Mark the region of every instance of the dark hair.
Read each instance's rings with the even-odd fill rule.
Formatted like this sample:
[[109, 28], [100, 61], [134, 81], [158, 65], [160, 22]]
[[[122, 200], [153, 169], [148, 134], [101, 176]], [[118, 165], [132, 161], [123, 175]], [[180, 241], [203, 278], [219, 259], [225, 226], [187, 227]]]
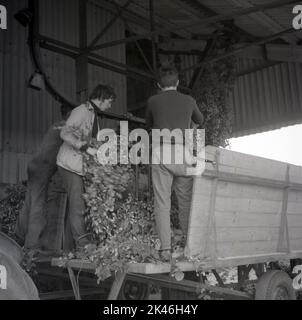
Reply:
[[111, 99], [115, 100], [116, 99], [116, 95], [114, 89], [110, 86], [106, 85], [102, 85], [100, 84], [93, 90], [89, 98], [91, 100], [100, 99], [104, 100]]
[[165, 88], [169, 87], [176, 86], [178, 81], [179, 81], [179, 74], [177, 70], [174, 66], [170, 65], [164, 65], [160, 68], [159, 73], [159, 83], [161, 87]]
[[71, 112], [73, 108], [71, 105], [67, 104], [62, 104], [60, 108], [61, 112], [61, 114], [63, 118], [67, 116], [69, 112]]

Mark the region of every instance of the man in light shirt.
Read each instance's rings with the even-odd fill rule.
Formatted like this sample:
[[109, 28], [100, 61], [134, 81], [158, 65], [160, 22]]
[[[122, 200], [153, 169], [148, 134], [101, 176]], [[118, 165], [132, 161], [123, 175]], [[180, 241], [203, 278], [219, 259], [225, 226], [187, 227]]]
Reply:
[[90, 242], [85, 237], [86, 232], [85, 228], [84, 217], [85, 205], [83, 197], [84, 190], [83, 181], [84, 170], [83, 165], [83, 153], [87, 153], [93, 156], [97, 154], [97, 150], [89, 147], [90, 139], [96, 139], [100, 128], [97, 114], [98, 110], [105, 111], [109, 109], [116, 96], [114, 91], [110, 86], [102, 85], [98, 85], [93, 91], [88, 102], [74, 109], [61, 132], [61, 137], [64, 142], [58, 154], [57, 161], [59, 172], [62, 177], [64, 186], [68, 196], [68, 216], [74, 241], [78, 247], [83, 247]]

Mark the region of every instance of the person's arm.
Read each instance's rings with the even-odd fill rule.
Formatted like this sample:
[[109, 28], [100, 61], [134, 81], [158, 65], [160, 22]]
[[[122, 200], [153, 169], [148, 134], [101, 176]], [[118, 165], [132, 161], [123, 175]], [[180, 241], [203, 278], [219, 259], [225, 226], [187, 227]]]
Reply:
[[82, 133], [80, 129], [80, 127], [85, 119], [84, 118], [85, 114], [84, 114], [82, 109], [81, 108], [78, 108], [74, 109], [66, 123], [66, 125], [62, 128], [61, 133], [60, 135], [64, 142], [65, 142], [70, 145], [76, 149], [83, 151], [86, 151], [88, 148], [88, 142], [84, 140], [83, 141]]
[[193, 105], [192, 121], [197, 125], [200, 127], [204, 124], [204, 117], [200, 111], [197, 105], [195, 100], [193, 98], [194, 107]]

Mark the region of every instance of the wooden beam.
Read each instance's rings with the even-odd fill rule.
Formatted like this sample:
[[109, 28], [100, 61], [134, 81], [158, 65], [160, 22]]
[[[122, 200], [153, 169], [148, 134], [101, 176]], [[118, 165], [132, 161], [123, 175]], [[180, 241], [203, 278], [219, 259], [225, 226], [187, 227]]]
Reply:
[[[231, 289], [226, 287], [222, 287], [203, 284], [195, 281], [187, 280], [178, 281], [171, 277], [167, 275], [152, 275], [148, 276], [143, 276], [143, 279], [168, 288], [172, 288], [176, 290], [180, 290], [188, 292], [201, 292], [202, 289], [208, 290], [208, 291], [222, 295], [228, 295], [235, 296], [239, 297], [243, 299], [251, 299], [250, 295], [244, 292], [236, 290]], [[139, 276], [132, 274], [133, 280]]]
[[234, 49], [224, 54], [214, 57], [207, 59], [206, 60], [202, 62], [189, 67], [182, 70], [181, 72], [186, 72], [200, 67], [206, 64], [216, 62], [223, 59], [233, 56], [243, 51], [253, 47], [256, 45], [261, 45], [281, 37], [282, 35], [301, 32], [301, 30], [287, 29], [287, 30], [262, 39], [253, 43]]
[[[64, 45], [66, 44], [57, 40], [46, 37], [40, 35], [39, 37], [40, 43], [40, 47], [45, 49], [59, 53], [70, 57], [75, 58], [79, 57], [80, 53], [80, 48], [75, 47], [70, 45]], [[143, 71], [134, 67], [131, 67], [125, 64], [115, 60], [106, 57], [101, 55], [91, 53], [88, 57], [92, 59], [89, 61], [97, 60], [100, 62], [105, 62], [113, 65], [113, 66], [121, 68], [139, 75], [148, 79], [152, 80], [155, 78], [151, 74]], [[119, 71], [117, 68], [112, 71]], [[106, 67], [104, 64], [104, 68]]]
[[[234, 12], [223, 14], [215, 15], [217, 16], [207, 18], [197, 23], [178, 26], [172, 28], [169, 30], [174, 31], [185, 29], [189, 29], [195, 27], [199, 27], [213, 23], [219, 22], [225, 20], [237, 18], [246, 15], [257, 12], [276, 8], [291, 4], [298, 2], [297, 0], [292, 0], [286, 1], [282, 0], [278, 0], [262, 5], [257, 5], [250, 8], [241, 9]], [[147, 39], [153, 36], [163, 34], [162, 30], [156, 30], [145, 34], [126, 38], [105, 43], [96, 46], [91, 50], [98, 50], [131, 42], [142, 39]]]
[[[88, 55], [88, 63], [117, 73], [122, 74], [131, 78], [145, 82], [150, 83], [154, 78], [149, 74], [139, 70], [135, 68], [130, 67], [117, 61], [99, 55], [93, 54]], [[49, 44], [45, 42], [40, 43], [41, 48], [67, 56], [71, 58], [75, 59], [79, 56], [77, 52], [62, 48], [58, 46]]]
[[108, 298], [108, 300], [117, 300], [118, 296], [124, 282], [126, 276], [126, 272], [117, 272], [115, 275], [115, 279], [112, 285]]
[[247, 184], [266, 187], [274, 188], [279, 189], [283, 189], [288, 188], [292, 190], [302, 191], [302, 184], [294, 183], [288, 183], [281, 181], [279, 181], [263, 178], [254, 177], [246, 175], [237, 174], [221, 172], [218, 173], [214, 170], [208, 170], [206, 169], [203, 174], [203, 176], [208, 177], [215, 179], [217, 179], [217, 178], [221, 181], [225, 182], [229, 182], [241, 184]]
[[[157, 67], [158, 69], [157, 62], [157, 50], [156, 37], [154, 34], [151, 39], [152, 41], [152, 52], [153, 70], [154, 74], [157, 74]], [[150, 28], [151, 32], [154, 32], [155, 30], [155, 15], [154, 0], [149, 0], [150, 21]]]
[[213, 37], [212, 35], [208, 35], [206, 40], [198, 39], [166, 39], [158, 45], [161, 50], [172, 51], [186, 51], [197, 50], [201, 52], [205, 49], [207, 42], [208, 41], [212, 39]]
[[[258, 254], [251, 256], [242, 256], [219, 258], [216, 260], [206, 259], [193, 262], [185, 261], [181, 261], [176, 264], [179, 269], [184, 272], [189, 272], [198, 270], [205, 272], [215, 269], [235, 267], [242, 265], [265, 263], [282, 260], [298, 259], [302, 258], [302, 251], [293, 251], [288, 254], [275, 252], [262, 254]], [[130, 264], [129, 265], [128, 273], [136, 276], [145, 275], [153, 276], [156, 274], [163, 274], [171, 272], [171, 264], [158, 262], [157, 264], [146, 263]], [[95, 274], [95, 272], [97, 265], [88, 260], [77, 260], [63, 261], [59, 258], [54, 258], [51, 262], [52, 266], [63, 268], [67, 268], [67, 266], [77, 270], [86, 271]]]
[[79, 285], [75, 276], [73, 269], [71, 267], [67, 267], [68, 272], [70, 279], [71, 284], [73, 289], [74, 295], [76, 300], [81, 300], [80, 290]]
[[193, 50], [191, 51], [173, 50], [164, 50], [159, 48], [158, 52], [162, 55], [175, 55], [194, 56], [198, 56], [203, 53], [202, 52], [202, 51]]
[[[83, 53], [76, 58], [76, 86], [77, 102], [80, 103], [88, 98], [88, 58], [87, 54]], [[80, 51], [85, 52], [87, 45], [87, 0], [79, 0], [79, 29]]]
[[240, 72], [236, 74], [236, 77], [242, 77], [250, 74], [256, 72], [272, 67], [282, 64], [282, 62], [275, 62], [269, 61], [271, 62], [264, 63], [263, 65], [248, 69]]
[[[208, 40], [207, 43], [206, 47], [204, 51], [201, 56], [201, 61], [203, 61], [209, 56], [211, 56], [214, 49], [217, 41], [218, 35], [216, 34], [213, 39]], [[194, 73], [189, 85], [189, 88], [194, 90], [198, 82], [202, 75], [203, 71], [204, 70], [202, 66], [196, 69], [195, 69]]]
[[[289, 229], [288, 224], [288, 204], [289, 192], [290, 188], [286, 187], [283, 192], [283, 199], [282, 203], [281, 220], [279, 233], [278, 246], [278, 251], [283, 252], [289, 253], [290, 251]], [[288, 163], [286, 173], [286, 179], [285, 184], [288, 185], [290, 184], [290, 166]]]
[[119, 18], [122, 11], [128, 8], [129, 6], [133, 1], [134, 0], [128, 0], [126, 4], [125, 5], [121, 7], [117, 7], [117, 12], [113, 17], [106, 25], [102, 30], [92, 41], [88, 46], [86, 51], [89, 52], [90, 52], [91, 48], [93, 48], [97, 43], [106, 33], [114, 24]]
[[[153, 71], [153, 69], [148, 60], [143, 50], [138, 41], [135, 41], [135, 44], [139, 52], [147, 67], [151, 72], [151, 73], [155, 73]], [[125, 26], [128, 30], [130, 32], [134, 34], [134, 33], [132, 30], [132, 29], [127, 21], [124, 16], [122, 10], [120, 10], [119, 13], [120, 18], [124, 21]], [[113, 0], [113, 2], [117, 9], [117, 11], [119, 7], [120, 8], [118, 4]]]
[[[192, 10], [191, 11], [195, 16], [199, 18], [204, 19], [204, 18], [201, 14], [206, 16], [207, 17], [212, 17], [217, 15], [217, 13], [213, 10], [208, 7], [207, 7], [197, 0], [175, 0], [175, 1], [180, 3], [180, 4], [184, 3], [188, 5], [186, 6], [191, 6]], [[214, 26], [218, 29], [227, 29], [234, 33], [238, 34], [246, 38], [250, 41], [255, 41], [255, 37], [238, 27], [233, 23], [231, 23], [231, 26], [227, 27], [225, 21], [224, 21], [220, 23], [214, 23], [216, 24]]]
[[[127, 23], [131, 23], [136, 26], [145, 31], [150, 29], [150, 25], [148, 20], [147, 17], [143, 16], [132, 10], [128, 9], [126, 9], [123, 13], [124, 18], [129, 22]], [[188, 38], [188, 39], [192, 37], [191, 33], [181, 30], [178, 32], [173, 32], [171, 24], [166, 21], [159, 21], [161, 22], [156, 22], [156, 27], [164, 32], [164, 33], [169, 34], [173, 33], [178, 36], [184, 38]], [[113, 13], [116, 13], [116, 9], [115, 5], [107, 1], [101, 0], [95, 1], [97, 0], [90, 0], [89, 3]]]
[[[62, 291], [54, 291], [46, 293], [41, 293], [39, 294], [40, 298], [42, 301], [59, 300], [69, 298], [73, 298], [74, 296], [74, 292], [71, 290], [64, 290]], [[104, 296], [107, 292], [107, 290], [101, 288], [95, 289], [97, 288], [93, 288], [91, 289], [82, 289], [81, 291], [81, 295], [82, 297], [89, 296], [104, 294]]]
[[267, 55], [269, 60], [275, 61], [292, 62], [297, 62], [302, 63], [302, 46], [297, 45], [277, 44], [267, 44], [266, 47]]

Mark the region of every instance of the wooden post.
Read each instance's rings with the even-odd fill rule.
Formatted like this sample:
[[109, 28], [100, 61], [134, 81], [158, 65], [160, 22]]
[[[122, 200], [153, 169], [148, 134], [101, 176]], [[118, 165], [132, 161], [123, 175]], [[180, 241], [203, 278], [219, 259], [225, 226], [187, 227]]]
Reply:
[[290, 167], [291, 166], [287, 165], [286, 176], [286, 185], [284, 189], [283, 201], [282, 206], [281, 219], [279, 236], [278, 247], [278, 252], [290, 252], [290, 242], [289, 238], [288, 221], [287, 217], [288, 201], [290, 186], [290, 182], [289, 173]]
[[79, 285], [74, 274], [74, 272], [72, 268], [68, 266], [67, 268], [69, 276], [72, 286], [74, 294], [76, 300], [81, 300]]
[[211, 198], [210, 209], [208, 218], [207, 231], [205, 250], [205, 254], [210, 256], [212, 259], [212, 257], [217, 258], [217, 243], [216, 226], [215, 209], [216, 205], [217, 189], [219, 181], [219, 169], [220, 151], [218, 150], [217, 149], [215, 157], [216, 167], [216, 176], [213, 181], [212, 184]]
[[[157, 51], [156, 36], [153, 35], [152, 38], [152, 48], [153, 66], [154, 73], [156, 76], [157, 72]], [[155, 17], [154, 4], [154, 0], [149, 0], [150, 19], [150, 22], [151, 32], [154, 32], [155, 30]]]
[[115, 279], [112, 285], [110, 293], [108, 297], [108, 300], [117, 300], [119, 293], [121, 289], [126, 276], [126, 272], [117, 272], [115, 276]]
[[80, 43], [80, 47], [81, 53], [76, 59], [76, 86], [77, 102], [80, 103], [88, 99], [88, 56], [86, 52], [87, 46], [87, 0], [79, 0], [79, 25]]

